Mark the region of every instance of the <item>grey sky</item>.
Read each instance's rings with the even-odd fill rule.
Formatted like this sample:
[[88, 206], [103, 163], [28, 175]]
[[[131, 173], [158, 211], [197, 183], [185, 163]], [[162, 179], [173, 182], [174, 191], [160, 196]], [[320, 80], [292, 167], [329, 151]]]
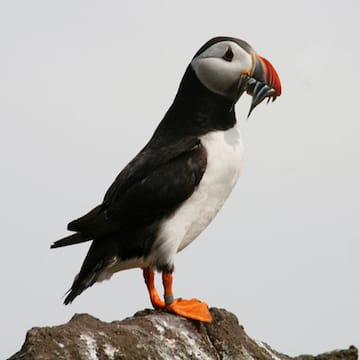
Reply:
[[269, 106], [261, 104], [246, 121], [250, 98], [242, 98], [237, 107], [237, 116], [242, 128], [245, 146], [245, 159], [241, 178], [233, 194], [216, 219], [200, 237], [176, 258], [175, 295], [186, 297], [196, 296], [213, 306], [225, 308], [235, 313], [249, 334], [288, 354], [316, 353], [353, 344], [360, 346], [360, 232], [359, 105], [359, 2], [269, 1], [256, 2], [162, 1], [4, 1], [0, 2], [0, 120], [2, 225], [1, 230], [0, 270], [2, 275], [0, 318], [1, 322], [0, 359], [19, 350], [29, 327], [63, 324], [76, 312], [87, 312], [105, 321], [125, 318], [150, 305], [140, 270], [118, 273], [112, 280], [89, 288], [69, 307], [62, 306], [62, 296], [69, 287], [87, 251], [88, 244], [50, 251], [50, 243], [65, 235], [66, 224], [98, 203], [117, 174], [145, 143], [172, 101], [183, 73], [192, 56], [205, 41], [216, 35], [236, 36], [247, 41], [276, 67], [283, 84], [283, 96]]

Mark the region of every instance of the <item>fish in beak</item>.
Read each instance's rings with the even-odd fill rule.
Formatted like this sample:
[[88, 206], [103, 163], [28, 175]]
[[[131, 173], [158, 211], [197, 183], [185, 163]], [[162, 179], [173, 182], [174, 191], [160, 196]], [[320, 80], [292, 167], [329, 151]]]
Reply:
[[269, 103], [270, 100], [275, 101], [277, 97], [281, 95], [281, 84], [280, 79], [273, 65], [265, 58], [254, 52], [253, 57], [254, 66], [252, 71], [249, 73], [247, 72], [240, 75], [240, 79], [238, 85], [238, 98], [245, 92], [253, 97], [248, 115], [248, 118], [257, 105], [267, 98]]

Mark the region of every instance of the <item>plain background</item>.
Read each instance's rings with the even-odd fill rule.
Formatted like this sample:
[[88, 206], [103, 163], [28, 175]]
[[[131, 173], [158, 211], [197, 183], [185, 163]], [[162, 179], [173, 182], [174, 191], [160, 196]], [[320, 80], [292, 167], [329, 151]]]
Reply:
[[240, 181], [225, 207], [205, 232], [176, 258], [175, 295], [186, 297], [196, 296], [214, 306], [228, 309], [236, 314], [250, 336], [267, 342], [277, 350], [291, 355], [321, 352], [360, 344], [359, 218], [360, 210], [360, 172], [359, 64], [360, 50], [359, 1], [230, 1], [215, 2], [205, 1], [0, 1], [0, 47], [1, 247], [0, 252], [1, 298], [0, 316], [1, 322], [0, 357], [4, 358], [19, 350], [28, 329], [34, 326], [51, 326], [67, 322], [73, 314], [86, 312], [105, 321], [122, 319], [150, 305], [140, 271], [132, 270], [115, 275], [111, 281], [94, 285], [67, 307], [62, 305], [62, 296], [69, 287], [87, 251], [88, 244], [50, 251], [49, 244], [66, 235], [66, 224], [99, 203], [115, 176], [143, 146], [171, 103], [187, 64], [201, 45], [213, 36], [226, 35], [242, 38], [273, 63], [282, 79], [283, 96], [271, 105], [261, 104], [246, 121], [251, 97], [243, 96], [236, 108], [245, 143], [245, 159]]

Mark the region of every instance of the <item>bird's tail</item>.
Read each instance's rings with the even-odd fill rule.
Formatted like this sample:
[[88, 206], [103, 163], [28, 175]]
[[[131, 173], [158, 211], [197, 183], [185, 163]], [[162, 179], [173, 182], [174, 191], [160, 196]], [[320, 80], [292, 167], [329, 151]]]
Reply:
[[107, 246], [100, 240], [94, 240], [92, 243], [83, 263], [79, 273], [76, 276], [69, 290], [66, 294], [66, 299], [65, 297], [64, 304], [66, 305], [70, 303], [79, 295], [85, 290], [89, 287], [93, 285], [97, 281], [99, 281], [99, 277], [102, 273], [105, 268], [113, 261], [113, 256], [107, 254]]
[[72, 245], [84, 242], [91, 240], [91, 237], [84, 236], [83, 234], [79, 233], [75, 233], [71, 235], [54, 242], [50, 247], [51, 248], [56, 248], [65, 246]]
[[86, 289], [92, 285], [94, 284], [96, 278], [95, 273], [89, 274], [86, 276], [80, 272], [75, 278], [71, 287], [66, 293], [66, 297], [63, 304], [67, 305], [73, 302], [74, 299], [79, 295]]

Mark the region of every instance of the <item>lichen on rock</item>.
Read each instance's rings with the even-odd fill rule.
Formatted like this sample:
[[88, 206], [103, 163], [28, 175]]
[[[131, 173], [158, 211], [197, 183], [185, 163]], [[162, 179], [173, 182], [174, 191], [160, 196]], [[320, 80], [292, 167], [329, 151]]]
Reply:
[[[119, 321], [114, 321], [110, 323], [103, 322], [87, 314], [76, 314], [67, 324], [51, 327], [35, 327], [28, 331], [25, 342], [20, 351], [13, 355], [9, 360], [46, 360], [50, 359], [65, 360], [73, 359], [94, 360], [118, 360], [129, 359], [134, 360], [141, 359], [155, 360], [160, 359], [183, 360], [216, 360], [287, 360], [291, 358], [276, 351], [266, 344], [252, 339], [247, 335], [234, 314], [222, 309], [212, 308], [211, 313], [214, 320], [210, 325], [190, 320], [165, 312], [153, 310], [144, 310], [137, 313], [132, 317]], [[356, 348], [352, 346], [348, 349], [315, 356], [303, 355], [293, 359], [299, 360], [357, 360], [358, 354]]]

